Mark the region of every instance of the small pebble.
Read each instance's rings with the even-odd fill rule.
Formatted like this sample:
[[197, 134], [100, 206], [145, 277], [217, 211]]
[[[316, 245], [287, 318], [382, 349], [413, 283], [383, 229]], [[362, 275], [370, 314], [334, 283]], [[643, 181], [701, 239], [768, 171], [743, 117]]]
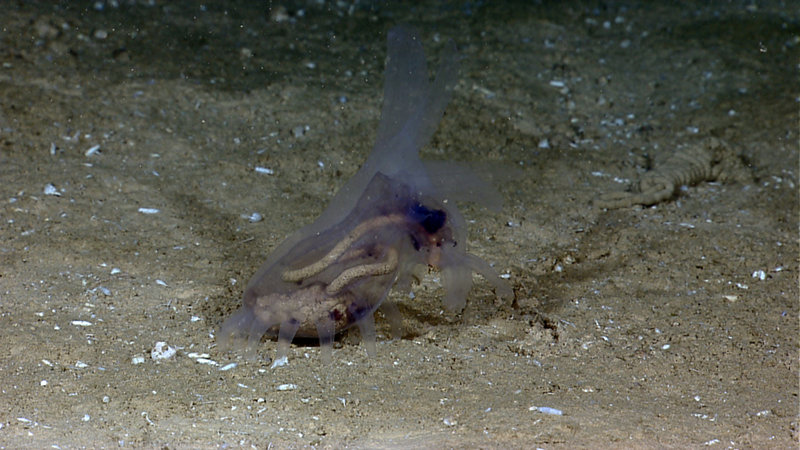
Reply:
[[279, 23], [288, 21], [290, 17], [286, 7], [281, 5], [277, 5], [279, 6], [272, 7], [270, 13], [270, 17], [274, 22]]
[[305, 135], [306, 129], [307, 131], [307, 126], [297, 126], [292, 129], [293, 134], [295, 138], [299, 138]]

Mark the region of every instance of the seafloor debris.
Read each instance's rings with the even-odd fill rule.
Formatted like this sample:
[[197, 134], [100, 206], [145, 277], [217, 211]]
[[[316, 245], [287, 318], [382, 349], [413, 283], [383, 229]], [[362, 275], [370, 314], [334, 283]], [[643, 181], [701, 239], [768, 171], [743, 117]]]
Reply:
[[680, 186], [697, 184], [706, 181], [736, 181], [743, 182], [752, 181], [752, 176], [742, 160], [725, 141], [712, 136], [698, 144], [676, 152], [661, 165], [642, 175], [637, 185], [631, 191], [611, 192], [600, 195], [594, 202], [597, 207], [609, 209], [621, 208], [637, 205], [649, 206], [672, 198]]

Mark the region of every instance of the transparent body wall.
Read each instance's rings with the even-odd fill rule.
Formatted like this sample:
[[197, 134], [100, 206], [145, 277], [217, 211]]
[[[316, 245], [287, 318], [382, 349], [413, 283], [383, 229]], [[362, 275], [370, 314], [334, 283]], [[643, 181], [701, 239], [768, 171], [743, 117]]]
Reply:
[[246, 287], [241, 308], [225, 321], [219, 335], [220, 345], [226, 348], [235, 337], [245, 336], [250, 355], [264, 334], [278, 334], [278, 359], [285, 357], [293, 337], [319, 337], [324, 361], [330, 361], [335, 334], [353, 325], [358, 325], [368, 354], [375, 354], [375, 330], [373, 314], [382, 305], [390, 320], [397, 319], [397, 309], [386, 300], [389, 289], [409, 290], [416, 268], [427, 266], [440, 271], [446, 293], [444, 303], [450, 311], [461, 311], [472, 284], [472, 272], [480, 274], [493, 285], [498, 295], [509, 298], [511, 289], [484, 260], [467, 253], [465, 221], [456, 207], [456, 202], [471, 201], [495, 208], [501, 205], [499, 194], [466, 166], [451, 162], [423, 162], [419, 157], [419, 149], [428, 143], [439, 123], [457, 80], [457, 56], [452, 43], [445, 53], [434, 80], [428, 80], [425, 56], [418, 33], [397, 26], [388, 33], [388, 60], [385, 72], [384, 100], [376, 144], [364, 165], [340, 190], [317, 220], [289, 237], [277, 247]]

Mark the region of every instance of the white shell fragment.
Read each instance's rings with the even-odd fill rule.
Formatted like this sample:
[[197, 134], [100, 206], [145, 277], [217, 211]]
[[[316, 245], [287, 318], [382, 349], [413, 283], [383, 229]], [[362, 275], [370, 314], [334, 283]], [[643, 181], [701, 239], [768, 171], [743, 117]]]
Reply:
[[135, 356], [131, 359], [131, 364], [136, 365], [141, 364], [145, 362], [145, 358], [143, 356], [139, 355]]
[[[210, 354], [204, 353], [191, 352], [186, 355], [192, 359], [196, 362], [200, 364], [204, 364], [218, 367], [219, 363], [209, 358]], [[229, 370], [235, 366], [235, 362], [233, 367], [223, 368], [225, 370]], [[230, 366], [230, 364], [227, 365]]]
[[282, 385], [278, 385], [276, 389], [279, 391], [295, 390], [298, 386], [295, 384], [280, 384]]
[[243, 214], [242, 213], [241, 218], [249, 220], [252, 223], [260, 222], [263, 218], [261, 214], [257, 212], [253, 212], [252, 214]]
[[177, 349], [168, 345], [166, 342], [158, 341], [151, 352], [151, 358], [154, 360], [166, 360], [174, 357], [177, 353]]
[[72, 323], [70, 324], [77, 326], [87, 327], [92, 325], [92, 323], [87, 321], [79, 320], [75, 320], [70, 322]]
[[227, 371], [232, 369], [236, 367], [237, 365], [237, 363], [229, 363], [224, 366], [220, 367], [219, 371]]
[[160, 212], [160, 210], [156, 208], [148, 208], [140, 207], [142, 208], [138, 208], [138, 212], [145, 214], [156, 214]]
[[275, 359], [270, 367], [272, 369], [283, 366], [287, 364], [288, 364], [288, 356], [284, 356], [279, 358]]
[[535, 406], [532, 406], [528, 409], [531, 411], [537, 411], [545, 414], [561, 416], [563, 413], [561, 410], [554, 408], [543, 406], [539, 407]]
[[85, 152], [85, 156], [89, 157], [90, 156], [97, 154], [99, 154], [100, 146], [101, 145], [95, 145], [91, 147]]
[[57, 196], [61, 196], [62, 194], [52, 183], [48, 183], [44, 188], [43, 191], [44, 195]]
[[273, 170], [269, 168], [258, 166], [257, 165], [254, 169], [256, 173], [270, 175], [275, 174]]

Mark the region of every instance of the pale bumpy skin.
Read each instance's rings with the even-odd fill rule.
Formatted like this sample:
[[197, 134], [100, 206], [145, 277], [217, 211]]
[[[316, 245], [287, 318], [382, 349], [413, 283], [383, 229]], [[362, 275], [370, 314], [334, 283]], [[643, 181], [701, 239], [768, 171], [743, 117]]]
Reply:
[[500, 195], [463, 165], [448, 162], [424, 163], [419, 159], [419, 149], [429, 141], [440, 121], [457, 79], [457, 56], [452, 44], [444, 56], [434, 81], [429, 83], [424, 53], [418, 33], [397, 26], [388, 32], [388, 60], [385, 72], [384, 101], [376, 143], [370, 156], [355, 176], [344, 185], [317, 220], [289, 237], [275, 250], [249, 283], [244, 294], [242, 307], [223, 324], [219, 337], [222, 346], [237, 334], [247, 336], [249, 352], [253, 350], [264, 334], [278, 332], [278, 358], [285, 357], [294, 336], [319, 338], [324, 360], [331, 360], [332, 341], [336, 333], [354, 324], [358, 326], [369, 355], [375, 352], [374, 312], [383, 302], [389, 312], [396, 311], [385, 299], [392, 286], [408, 291], [415, 268], [427, 266], [440, 270], [446, 293], [444, 302], [450, 310], [461, 311], [472, 284], [472, 272], [477, 272], [494, 285], [497, 295], [511, 297], [512, 290], [485, 261], [466, 252], [466, 228], [464, 220], [455, 205], [455, 201], [475, 201], [496, 209], [501, 205]]

